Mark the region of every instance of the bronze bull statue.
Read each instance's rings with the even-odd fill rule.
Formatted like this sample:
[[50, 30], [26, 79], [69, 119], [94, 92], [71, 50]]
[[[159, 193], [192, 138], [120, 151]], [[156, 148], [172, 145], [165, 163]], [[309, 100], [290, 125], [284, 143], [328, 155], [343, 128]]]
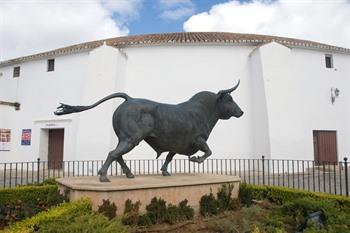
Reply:
[[[130, 151], [143, 140], [147, 142], [157, 153], [157, 158], [164, 152], [168, 152], [165, 162], [161, 168], [162, 173], [165, 177], [170, 175], [167, 169], [169, 163], [176, 154], [188, 155], [191, 162], [201, 163], [212, 154], [210, 149], [206, 142], [213, 128], [219, 119], [228, 119], [233, 116], [237, 118], [242, 116], [243, 112], [240, 108], [233, 100], [230, 94], [239, 86], [239, 81], [237, 85], [230, 89], [220, 91], [216, 94], [208, 91], [199, 92], [187, 101], [176, 105], [166, 104], [160, 103], [145, 99], [133, 98], [124, 93], [116, 93], [108, 96], [89, 106], [73, 106], [61, 104], [53, 114], [61, 115], [84, 111], [93, 108], [102, 103], [113, 98], [119, 97], [126, 100], [115, 111], [113, 115], [113, 128], [119, 140], [117, 147], [109, 153], [107, 158], [99, 172], [101, 182], [109, 182], [107, 176], [107, 171], [111, 163], [116, 160], [120, 165], [128, 178], [134, 178], [134, 176], [125, 162], [122, 156]], [[198, 151], [204, 152], [204, 155], [189, 157]]]

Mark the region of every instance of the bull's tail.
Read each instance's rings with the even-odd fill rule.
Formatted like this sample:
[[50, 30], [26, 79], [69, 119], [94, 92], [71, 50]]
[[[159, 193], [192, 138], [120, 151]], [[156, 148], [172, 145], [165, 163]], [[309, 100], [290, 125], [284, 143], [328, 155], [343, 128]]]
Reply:
[[59, 107], [57, 107], [56, 111], [53, 113], [56, 115], [60, 115], [69, 114], [77, 112], [81, 112], [95, 107], [104, 102], [113, 98], [115, 98], [119, 97], [124, 99], [127, 101], [132, 98], [127, 95], [128, 94], [122, 93], [114, 93], [102, 99], [91, 105], [87, 106], [72, 106], [64, 104], [61, 103]]

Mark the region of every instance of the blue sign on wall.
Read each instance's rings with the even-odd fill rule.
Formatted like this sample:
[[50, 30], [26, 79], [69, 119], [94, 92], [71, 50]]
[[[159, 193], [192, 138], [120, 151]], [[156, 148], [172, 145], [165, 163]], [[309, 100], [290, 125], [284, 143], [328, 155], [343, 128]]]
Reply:
[[24, 129], [22, 130], [21, 145], [30, 145], [31, 143], [31, 129]]

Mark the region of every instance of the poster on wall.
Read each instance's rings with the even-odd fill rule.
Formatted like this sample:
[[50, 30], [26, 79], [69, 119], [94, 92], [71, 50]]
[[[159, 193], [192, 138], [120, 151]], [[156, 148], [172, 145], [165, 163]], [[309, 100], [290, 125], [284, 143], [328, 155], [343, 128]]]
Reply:
[[21, 145], [31, 145], [31, 129], [22, 129]]
[[11, 130], [9, 129], [0, 129], [0, 151], [10, 151], [11, 141]]

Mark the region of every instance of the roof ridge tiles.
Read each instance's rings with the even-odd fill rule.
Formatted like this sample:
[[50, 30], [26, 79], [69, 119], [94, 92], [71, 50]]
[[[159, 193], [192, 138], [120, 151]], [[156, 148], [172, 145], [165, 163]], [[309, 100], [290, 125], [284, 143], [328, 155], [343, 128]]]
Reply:
[[120, 47], [140, 45], [144, 46], [149, 45], [158, 45], [172, 43], [172, 44], [197, 43], [229, 43], [250, 44], [255, 43], [259, 44], [266, 43], [273, 41], [286, 45], [290, 45], [310, 49], [312, 48], [317, 49], [323, 49], [338, 52], [340, 51], [345, 53], [350, 54], [350, 49], [321, 43], [312, 41], [276, 36], [253, 34], [234, 33], [224, 32], [176, 32], [174, 33], [146, 34], [136, 35], [117, 37], [81, 43], [53, 50], [3, 61], [0, 62], [0, 66], [4, 66], [34, 59], [61, 54], [68, 54], [90, 50], [100, 46], [105, 42], [108, 45], [116, 47]]

